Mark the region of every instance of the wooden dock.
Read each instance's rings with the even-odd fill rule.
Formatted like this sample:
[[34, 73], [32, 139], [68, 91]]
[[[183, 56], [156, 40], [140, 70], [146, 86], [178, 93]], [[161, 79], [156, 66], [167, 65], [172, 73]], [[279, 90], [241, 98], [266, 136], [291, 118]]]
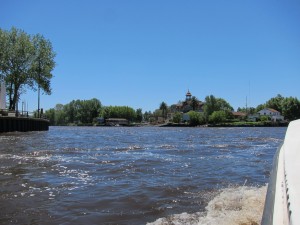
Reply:
[[48, 131], [49, 129], [49, 121], [45, 119], [22, 117], [20, 117], [0, 116], [0, 133], [7, 132], [13, 132], [17, 131], [19, 132], [38, 131]]

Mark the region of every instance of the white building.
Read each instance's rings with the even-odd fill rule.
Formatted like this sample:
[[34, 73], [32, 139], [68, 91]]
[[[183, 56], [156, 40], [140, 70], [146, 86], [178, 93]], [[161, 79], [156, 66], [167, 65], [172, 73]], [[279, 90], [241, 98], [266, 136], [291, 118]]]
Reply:
[[247, 117], [248, 120], [254, 122], [256, 122], [260, 117], [260, 115], [256, 113], [257, 114], [249, 114]]
[[184, 113], [182, 116], [182, 121], [185, 122], [189, 122], [190, 120], [190, 115], [189, 117], [188, 113]]
[[269, 116], [272, 120], [273, 121], [280, 121], [284, 120], [284, 118], [277, 110], [269, 108], [265, 108], [265, 109], [259, 111], [258, 114], [261, 116]]

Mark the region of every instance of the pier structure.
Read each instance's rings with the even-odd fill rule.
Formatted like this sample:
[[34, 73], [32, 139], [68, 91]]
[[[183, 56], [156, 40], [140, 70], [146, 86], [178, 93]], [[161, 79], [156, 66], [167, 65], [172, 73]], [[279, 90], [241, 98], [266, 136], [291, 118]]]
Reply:
[[0, 133], [7, 132], [13, 132], [17, 131], [19, 132], [38, 131], [45, 131], [49, 130], [49, 121], [45, 119], [39, 118], [19, 117], [0, 116]]
[[22, 108], [22, 114], [21, 114], [17, 111], [10, 111], [6, 109], [6, 90], [5, 83], [1, 81], [0, 88], [0, 133], [8, 132], [12, 132], [19, 131], [17, 132], [38, 131], [45, 131], [49, 130], [49, 120], [48, 120], [41, 118], [37, 118], [29, 117], [28, 112], [25, 112], [25, 115], [23, 109], [23, 105]]
[[36, 118], [20, 117], [0, 116], [0, 133], [9, 132], [20, 131], [18, 132], [37, 131], [45, 131], [49, 130], [49, 120]]

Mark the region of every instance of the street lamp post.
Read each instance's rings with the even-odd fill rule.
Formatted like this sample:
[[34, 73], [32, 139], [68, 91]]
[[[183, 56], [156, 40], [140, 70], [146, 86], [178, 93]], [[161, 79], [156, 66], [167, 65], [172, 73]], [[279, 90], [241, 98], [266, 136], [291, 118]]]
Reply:
[[38, 85], [38, 118], [40, 118], [40, 85]]
[[39, 62], [39, 66], [38, 81], [38, 118], [40, 118], [40, 81], [41, 73], [41, 69], [40, 60]]

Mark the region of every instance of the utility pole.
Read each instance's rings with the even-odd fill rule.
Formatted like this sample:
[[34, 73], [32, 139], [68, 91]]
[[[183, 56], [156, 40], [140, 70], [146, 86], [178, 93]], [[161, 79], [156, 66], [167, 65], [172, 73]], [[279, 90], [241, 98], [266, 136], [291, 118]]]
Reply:
[[40, 118], [40, 83], [41, 69], [40, 60], [39, 62], [39, 66], [38, 81], [38, 118]]
[[25, 110], [24, 107], [24, 99], [22, 102], [22, 117], [23, 115]]
[[38, 83], [38, 118], [40, 118], [40, 86]]
[[247, 95], [246, 97], [246, 114], [248, 114], [248, 108], [247, 99]]

